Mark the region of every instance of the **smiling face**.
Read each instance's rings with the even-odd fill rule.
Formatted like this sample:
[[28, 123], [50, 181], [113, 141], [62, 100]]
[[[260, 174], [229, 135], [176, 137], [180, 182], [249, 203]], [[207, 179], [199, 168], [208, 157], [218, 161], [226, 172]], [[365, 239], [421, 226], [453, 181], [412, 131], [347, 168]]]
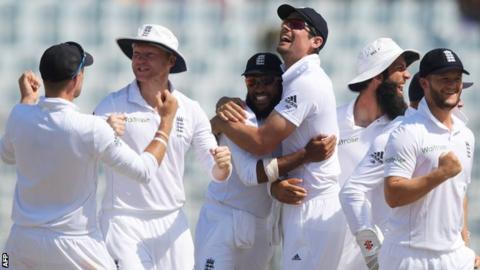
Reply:
[[280, 76], [268, 75], [246, 75], [245, 80], [247, 88], [247, 99], [246, 97], [247, 104], [251, 108], [258, 118], [266, 118], [273, 109], [278, 103], [281, 97], [281, 89], [282, 89]]
[[403, 91], [405, 84], [408, 79], [410, 79], [411, 75], [407, 69], [407, 65], [405, 59], [403, 55], [401, 55], [387, 68], [388, 77], [384, 79], [386, 79], [393, 82], [397, 84], [398, 88], [397, 89], [400, 95], [403, 95]]
[[158, 78], [167, 77], [170, 72], [170, 68], [175, 64], [175, 56], [168, 52], [156, 46], [149, 44], [138, 43], [133, 46], [132, 63], [132, 68], [136, 78], [139, 82], [143, 82], [151, 80]]
[[294, 12], [287, 17], [282, 23], [281, 26], [280, 39], [277, 48], [278, 53], [281, 55], [287, 66], [289, 66], [302, 58], [307, 55], [310, 54], [323, 43], [323, 39], [319, 36], [313, 36], [309, 34], [311, 30], [308, 25], [301, 29], [295, 29], [298, 27], [292, 27], [297, 25], [289, 22], [290, 20], [297, 21], [299, 20], [304, 21], [304, 20], [298, 13]]
[[424, 78], [420, 78], [420, 82], [423, 88], [425, 93], [425, 97], [428, 103], [434, 105], [438, 108], [442, 110], [451, 110], [459, 104], [462, 90], [462, 71], [454, 69], [455, 70], [450, 70], [437, 74], [431, 74]]

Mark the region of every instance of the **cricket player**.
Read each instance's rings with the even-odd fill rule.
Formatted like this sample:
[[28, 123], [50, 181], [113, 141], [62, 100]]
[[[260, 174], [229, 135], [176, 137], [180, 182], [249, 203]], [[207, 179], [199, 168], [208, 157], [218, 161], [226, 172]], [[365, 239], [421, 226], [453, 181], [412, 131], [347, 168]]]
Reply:
[[[419, 53], [411, 49], [402, 49], [396, 42], [389, 38], [378, 38], [364, 47], [358, 55], [356, 68], [358, 73], [348, 84], [349, 89], [354, 92], [358, 92], [358, 96], [348, 104], [341, 106], [337, 110], [340, 139], [338, 145], [338, 153], [341, 166], [341, 173], [339, 179], [340, 185], [342, 186], [365, 155], [374, 138], [380, 134], [390, 121], [405, 110], [406, 105], [403, 99], [403, 89], [405, 84], [411, 76], [407, 68], [415, 61], [419, 59]], [[356, 231], [347, 231], [343, 253], [339, 268], [343, 270], [352, 269], [352, 270], [365, 269], [365, 261], [361, 257], [359, 249], [354, 238]], [[393, 92], [390, 86], [393, 82], [398, 88]], [[339, 195], [344, 206], [342, 190]]]
[[108, 249], [119, 269], [194, 269], [194, 253], [193, 242], [186, 217], [182, 209], [185, 202], [185, 195], [183, 179], [186, 152], [193, 146], [199, 160], [203, 161], [203, 166], [210, 174], [213, 181], [226, 181], [231, 172], [230, 153], [227, 147], [219, 147], [211, 131], [209, 120], [198, 103], [190, 99], [180, 92], [168, 79], [170, 74], [186, 71], [186, 63], [178, 48], [178, 40], [169, 29], [159, 25], [145, 24], [139, 28], [137, 36], [117, 39], [118, 45], [128, 58], [132, 59], [132, 68], [135, 78], [130, 84], [106, 97], [95, 110], [95, 114], [106, 118], [110, 115], [109, 120], [124, 141], [136, 151], [142, 149], [149, 139], [148, 135], [155, 130], [156, 126], [165, 120], [156, 114], [152, 102], [154, 97], [164, 90], [178, 99], [178, 109], [175, 115], [171, 134], [163, 137], [167, 150], [164, 160], [155, 173], [154, 178], [148, 185], [142, 185], [132, 182], [129, 178], [108, 169], [105, 170], [107, 180], [106, 193], [103, 200], [101, 214], [101, 226]]
[[[109, 255], [97, 226], [96, 213], [97, 163], [102, 161], [111, 169], [134, 180], [139, 185], [145, 185], [149, 183], [162, 160], [166, 149], [154, 131], [148, 134], [149, 138], [144, 148], [137, 154], [114, 135], [114, 132], [102, 118], [79, 113], [73, 100], [81, 94], [85, 74], [84, 67], [93, 64], [93, 57], [76, 42], [67, 42], [52, 46], [43, 53], [40, 62], [40, 71], [45, 87], [45, 96], [35, 105], [39, 92], [40, 82], [32, 72], [25, 72], [19, 80], [22, 99], [22, 103], [15, 106], [9, 116], [5, 132], [0, 142], [0, 156], [4, 162], [16, 165], [17, 175], [12, 213], [13, 224], [4, 250], [9, 256], [11, 269], [115, 269], [114, 263]], [[158, 132], [168, 135], [172, 128], [173, 117], [178, 106], [175, 98], [167, 92], [163, 92], [154, 98], [155, 113], [160, 115], [165, 121], [155, 127]]]
[[455, 115], [462, 90], [462, 73], [468, 74], [458, 56], [451, 49], [439, 48], [429, 51], [420, 61], [420, 84], [424, 90], [425, 98], [420, 102], [417, 112], [404, 120], [391, 134], [385, 149], [385, 174], [384, 191], [387, 204], [393, 208], [387, 224], [387, 234], [379, 255], [380, 269], [470, 269], [474, 268], [475, 253], [466, 246], [461, 233], [464, 227], [466, 211], [465, 203], [467, 186], [470, 182], [473, 157], [474, 137], [463, 121]]
[[[280, 157], [281, 148], [263, 157], [253, 155], [237, 146], [224, 135], [219, 135], [219, 144], [227, 145], [232, 152], [233, 170], [232, 175], [227, 183], [219, 183], [211, 182], [208, 188], [206, 202], [202, 208], [197, 226], [195, 244], [196, 269], [259, 269], [267, 269], [273, 253], [273, 226], [272, 199], [268, 194], [268, 171], [263, 164], [278, 163], [279, 175], [302, 164], [316, 160], [323, 160], [329, 157], [322, 153], [333, 153], [336, 141], [334, 136], [322, 139], [316, 144], [316, 140], [311, 140], [304, 149], [292, 155]], [[248, 60], [244, 73], [246, 86], [248, 90], [245, 109], [247, 117], [245, 121], [249, 125], [257, 127], [261, 125], [280, 100], [282, 91], [281, 76], [283, 72], [280, 66], [281, 62], [277, 55], [270, 53], [257, 53]], [[280, 193], [289, 195], [282, 197], [282, 202], [298, 204], [305, 198], [307, 192], [302, 188], [294, 184], [301, 179], [287, 179], [285, 184], [278, 188]], [[324, 151], [323, 145], [333, 149]], [[321, 144], [326, 141], [330, 141], [328, 145]], [[231, 111], [232, 115], [236, 113], [235, 109]], [[238, 115], [243, 120], [244, 115]]]
[[[238, 122], [228, 121], [227, 117], [218, 123], [219, 129], [231, 140], [242, 148], [256, 155], [264, 155], [272, 152], [282, 143], [282, 155], [293, 153], [304, 147], [311, 138], [319, 134], [339, 134], [336, 120], [335, 99], [330, 79], [320, 66], [320, 60], [317, 54], [326, 43], [328, 35], [327, 23], [320, 14], [310, 8], [297, 8], [285, 4], [278, 8], [277, 13], [282, 20], [280, 38], [277, 48], [284, 62], [283, 87], [282, 99], [265, 121], [263, 125], [257, 128]], [[338, 198], [339, 188], [337, 178], [340, 171], [336, 151], [330, 158], [324, 161], [305, 164], [291, 171], [287, 176], [304, 179], [301, 186], [307, 190], [307, 196], [301, 205], [282, 205], [283, 247], [282, 269], [337, 269], [340, 258], [346, 226], [336, 226], [345, 222]], [[272, 166], [272, 175], [277, 176], [278, 169]]]

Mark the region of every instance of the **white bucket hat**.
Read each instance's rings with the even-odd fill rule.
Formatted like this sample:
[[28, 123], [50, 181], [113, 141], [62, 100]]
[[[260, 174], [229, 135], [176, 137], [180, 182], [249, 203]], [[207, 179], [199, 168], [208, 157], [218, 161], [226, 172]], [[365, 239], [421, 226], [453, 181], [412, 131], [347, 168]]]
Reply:
[[117, 42], [122, 51], [131, 59], [132, 58], [133, 50], [132, 45], [135, 43], [149, 43], [156, 46], [160, 47], [165, 50], [172, 53], [176, 56], [176, 62], [174, 66], [170, 69], [170, 73], [177, 73], [182, 72], [187, 70], [185, 61], [183, 56], [178, 50], [178, 40], [170, 30], [165, 27], [159, 25], [149, 24], [145, 24], [138, 28], [138, 32], [136, 37], [125, 37], [117, 38]]
[[348, 83], [349, 86], [372, 78], [380, 74], [390, 66], [400, 55], [404, 55], [407, 67], [414, 61], [419, 60], [420, 56], [418, 51], [411, 49], [402, 50], [391, 38], [380, 38], [365, 46], [359, 54], [357, 60], [357, 76]]

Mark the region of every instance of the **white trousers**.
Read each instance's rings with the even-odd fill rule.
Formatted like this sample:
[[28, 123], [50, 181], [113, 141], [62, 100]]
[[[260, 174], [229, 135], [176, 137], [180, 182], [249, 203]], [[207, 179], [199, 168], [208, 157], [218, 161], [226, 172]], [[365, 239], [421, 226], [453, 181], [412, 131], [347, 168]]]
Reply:
[[193, 242], [186, 217], [182, 210], [180, 210], [161, 217], [150, 217], [139, 215], [114, 215], [111, 213], [103, 213], [101, 217], [101, 226], [107, 247], [119, 270], [143, 269], [162, 270], [166, 269], [173, 270], [189, 270], [193, 269], [194, 261], [194, 253]]
[[268, 218], [262, 219], [256, 217], [244, 211], [237, 210], [228, 206], [222, 205], [217, 202], [207, 201], [202, 208], [200, 214], [196, 229], [195, 238], [195, 269], [200, 270], [266, 270], [273, 255], [273, 250], [271, 242], [272, 230]]
[[423, 250], [405, 247], [393, 244], [384, 243], [379, 254], [379, 262], [380, 270], [388, 270], [392, 269], [405, 270], [472, 270], [474, 266], [475, 252], [469, 248], [464, 246], [451, 252], [445, 253], [436, 252], [427, 250]]
[[65, 235], [43, 228], [34, 228], [18, 226], [14, 225], [11, 230], [6, 244], [5, 251], [8, 255], [10, 264], [9, 269], [21, 270], [28, 269], [42, 270], [69, 269], [115, 269], [114, 263], [108, 252], [99, 232], [92, 235], [83, 235], [77, 236]]
[[343, 247], [346, 228], [346, 222], [345, 217], [339, 202], [338, 193], [335, 193], [328, 197], [313, 198], [298, 206], [288, 205], [283, 205], [282, 216], [283, 237], [282, 258], [282, 270], [303, 270], [307, 269], [312, 270], [337, 270], [339, 263]]

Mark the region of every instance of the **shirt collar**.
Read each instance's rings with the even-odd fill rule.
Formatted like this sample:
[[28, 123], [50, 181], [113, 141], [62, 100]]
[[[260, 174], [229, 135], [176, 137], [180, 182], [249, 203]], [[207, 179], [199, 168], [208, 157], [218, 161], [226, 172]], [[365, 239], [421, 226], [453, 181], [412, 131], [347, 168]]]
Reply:
[[40, 97], [38, 105], [43, 109], [47, 109], [52, 111], [56, 111], [69, 110], [79, 111], [79, 110], [78, 106], [71, 102], [63, 98], [52, 98], [41, 96], [43, 97]]
[[[145, 107], [153, 110], [153, 109], [144, 99], [140, 92], [140, 91], [137, 80], [134, 80], [129, 84], [127, 92], [129, 102], [134, 103], [143, 107]], [[174, 91], [174, 87], [173, 85], [169, 80], [168, 82], [168, 88], [171, 93], [175, 92]]]
[[302, 58], [296, 62], [286, 70], [285, 69], [285, 63], [281, 66], [284, 71], [282, 78], [283, 82], [286, 82], [292, 80], [297, 77], [301, 75], [302, 73], [308, 69], [309, 65], [315, 65], [320, 66], [321, 60], [320, 62], [320, 58], [318, 54], [311, 54]]
[[[436, 126], [444, 130], [450, 131], [449, 130], [449, 129], [434, 116], [431, 112], [425, 99], [424, 97], [420, 102], [418, 107], [417, 112], [423, 115], [428, 119], [433, 122]], [[456, 130], [461, 124], [463, 127], [468, 120], [464, 114], [457, 108], [454, 108], [451, 115], [453, 124], [452, 126], [452, 130]]]

